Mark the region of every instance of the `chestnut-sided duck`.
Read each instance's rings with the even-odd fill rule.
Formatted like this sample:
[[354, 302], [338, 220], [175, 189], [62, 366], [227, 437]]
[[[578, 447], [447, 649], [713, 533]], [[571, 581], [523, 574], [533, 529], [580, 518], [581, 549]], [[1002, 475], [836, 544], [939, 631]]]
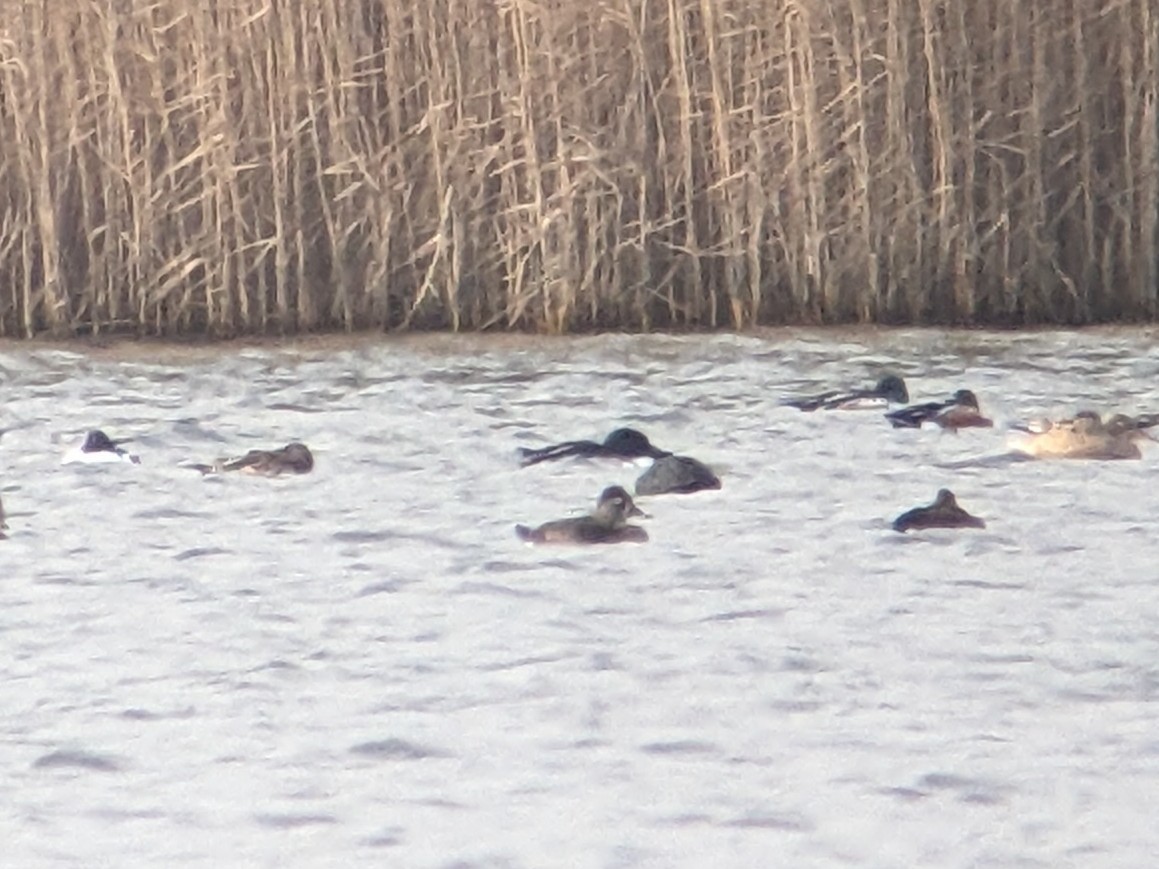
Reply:
[[933, 423], [944, 429], [955, 431], [962, 428], [981, 427], [993, 427], [993, 421], [982, 414], [975, 393], [968, 389], [959, 389], [946, 401], [917, 404], [884, 414], [894, 428], [919, 428], [925, 423]]

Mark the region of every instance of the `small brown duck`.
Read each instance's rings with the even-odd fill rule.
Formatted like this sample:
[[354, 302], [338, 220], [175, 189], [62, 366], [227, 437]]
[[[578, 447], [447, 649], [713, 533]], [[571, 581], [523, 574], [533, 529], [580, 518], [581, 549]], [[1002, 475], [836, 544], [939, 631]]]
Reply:
[[985, 528], [985, 522], [980, 518], [970, 514], [959, 506], [953, 493], [949, 490], [943, 488], [938, 491], [934, 502], [930, 505], [909, 510], [897, 517], [893, 524], [894, 531], [905, 532], [911, 529], [942, 528]]
[[517, 524], [515, 528], [517, 536], [526, 541], [539, 544], [565, 543], [590, 544], [628, 542], [646, 542], [649, 536], [642, 527], [626, 524], [629, 517], [646, 515], [635, 504], [626, 490], [619, 486], [609, 486], [599, 496], [595, 511], [587, 516], [551, 521], [534, 528]]
[[311, 452], [304, 444], [294, 442], [274, 451], [252, 450], [239, 458], [217, 460], [211, 465], [200, 464], [192, 466], [204, 474], [234, 471], [263, 476], [277, 476], [283, 474], [306, 474], [313, 470], [314, 462]]
[[1015, 447], [1019, 451], [1038, 458], [1055, 458], [1109, 460], [1137, 460], [1143, 456], [1137, 441], [1155, 439], [1144, 430], [1154, 425], [1149, 417], [1133, 418], [1124, 414], [1116, 414], [1104, 421], [1095, 411], [1085, 410], [1076, 414], [1074, 418], [1057, 421], [1042, 421], [1032, 426], [1017, 426], [1031, 437]]

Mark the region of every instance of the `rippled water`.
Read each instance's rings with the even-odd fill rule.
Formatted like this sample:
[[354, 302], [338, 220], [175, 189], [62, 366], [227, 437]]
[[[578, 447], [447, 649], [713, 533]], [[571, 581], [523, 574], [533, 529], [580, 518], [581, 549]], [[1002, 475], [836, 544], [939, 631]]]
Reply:
[[[10, 539], [0, 542], [0, 761], [8, 774], [2, 830], [7, 865], [230, 866], [1146, 866], [1159, 849], [1151, 813], [1159, 794], [1159, 599], [1155, 449], [1138, 462], [1005, 462], [1009, 421], [1081, 409], [1159, 410], [1159, 345], [1145, 332], [1005, 334], [910, 331], [542, 340], [442, 338], [193, 350], [144, 345], [89, 351], [0, 346], [0, 491], [9, 514]], [[585, 510], [606, 483], [632, 483], [638, 469], [581, 461], [517, 468], [515, 446], [601, 436], [620, 424], [641, 427], [660, 445], [708, 461], [725, 480], [721, 492], [647, 499], [649, 544], [575, 549], [527, 547], [511, 528]], [[1000, 425], [993, 431], [892, 431], [877, 413], [802, 414], [776, 405], [784, 395], [873, 380], [886, 367], [903, 373], [915, 401], [969, 386]], [[316, 452], [316, 473], [297, 479], [205, 478], [179, 465], [301, 438]], [[901, 510], [928, 502], [942, 485], [990, 524], [986, 531], [895, 534], [887, 525]], [[140, 466], [59, 466], [60, 451], [89, 426], [132, 439]]]

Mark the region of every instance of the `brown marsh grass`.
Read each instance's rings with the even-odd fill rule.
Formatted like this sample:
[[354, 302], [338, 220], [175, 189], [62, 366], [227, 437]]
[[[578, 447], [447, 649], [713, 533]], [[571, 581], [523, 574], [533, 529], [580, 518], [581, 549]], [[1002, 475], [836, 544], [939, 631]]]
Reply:
[[1151, 319], [1159, 313], [1159, 8], [1148, 0], [243, 0], [0, 0], [0, 335], [106, 333], [226, 335], [364, 329], [530, 330], [745, 328], [756, 324], [863, 322], [1029, 324]]

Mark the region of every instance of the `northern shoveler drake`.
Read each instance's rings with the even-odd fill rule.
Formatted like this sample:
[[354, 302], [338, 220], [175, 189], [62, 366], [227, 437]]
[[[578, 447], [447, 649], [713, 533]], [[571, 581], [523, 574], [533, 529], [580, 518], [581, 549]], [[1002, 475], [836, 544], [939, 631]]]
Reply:
[[635, 486], [636, 494], [642, 496], [665, 494], [688, 494], [708, 490], [716, 490], [721, 488], [721, 481], [711, 469], [697, 460], [687, 456], [667, 455], [655, 460], [651, 466], [637, 480]]
[[905, 532], [911, 529], [944, 528], [986, 528], [984, 520], [970, 514], [958, 505], [954, 495], [950, 490], [942, 488], [938, 491], [934, 502], [927, 506], [912, 509], [900, 515], [893, 523], [893, 530], [900, 532]]
[[890, 404], [906, 404], [909, 400], [909, 394], [903, 379], [895, 375], [888, 375], [883, 377], [871, 388], [850, 391], [845, 393], [832, 391], [809, 397], [785, 400], [782, 405], [808, 412], [824, 409], [851, 409], [878, 408]]
[[551, 521], [534, 528], [517, 524], [515, 528], [517, 536], [526, 541], [539, 544], [562, 543], [593, 544], [627, 542], [646, 542], [648, 538], [647, 532], [641, 527], [628, 524], [629, 517], [646, 515], [635, 504], [626, 490], [619, 486], [609, 486], [599, 496], [595, 511], [587, 516]]
[[602, 443], [586, 440], [565, 442], [547, 447], [535, 449], [520, 447], [521, 466], [526, 467], [540, 462], [554, 460], [568, 457], [637, 459], [642, 458], [661, 458], [671, 454], [654, 446], [643, 433], [631, 428], [620, 428], [611, 432]]
[[931, 422], [945, 429], [956, 431], [961, 428], [976, 427], [993, 427], [993, 421], [985, 417], [981, 413], [976, 395], [970, 389], [958, 389], [950, 399], [942, 402], [933, 402], [914, 405], [884, 414], [894, 428], [920, 428], [923, 423]]
[[1141, 440], [1155, 440], [1145, 430], [1159, 422], [1159, 418], [1153, 420], [1148, 416], [1133, 418], [1124, 414], [1116, 414], [1104, 421], [1097, 412], [1085, 410], [1076, 414], [1074, 418], [1055, 421], [1046, 420], [1031, 426], [1015, 426], [1015, 428], [1028, 434], [1028, 438], [1014, 447], [1018, 451], [1039, 458], [1062, 458], [1108, 460], [1123, 460], [1140, 459], [1142, 454], [1137, 442]]
[[115, 441], [111, 439], [101, 430], [92, 430], [87, 433], [82, 443], [66, 452], [62, 459], [62, 464], [81, 463], [103, 463], [126, 462], [140, 464], [140, 457], [131, 454], [119, 445], [125, 441]]
[[230, 459], [218, 459], [212, 465], [198, 464], [192, 466], [204, 474], [234, 471], [263, 476], [277, 476], [283, 474], [306, 474], [313, 470], [314, 462], [311, 452], [304, 444], [293, 442], [279, 449], [271, 450], [251, 450], [241, 457]]

